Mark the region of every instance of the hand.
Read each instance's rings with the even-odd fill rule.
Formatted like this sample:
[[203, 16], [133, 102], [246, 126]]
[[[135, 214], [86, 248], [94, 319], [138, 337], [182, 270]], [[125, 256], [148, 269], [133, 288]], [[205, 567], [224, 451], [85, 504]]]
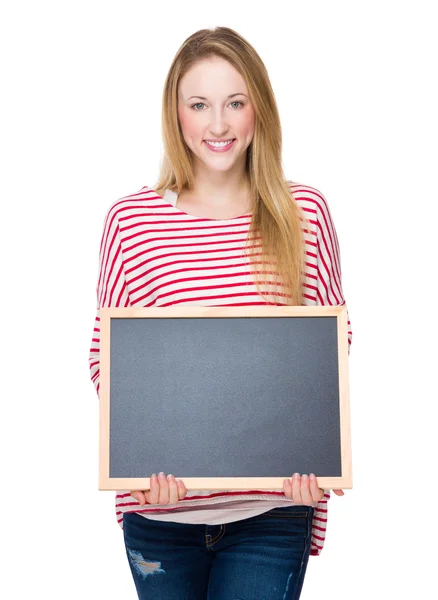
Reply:
[[150, 479], [150, 490], [138, 491], [130, 491], [132, 497], [134, 497], [142, 506], [146, 503], [153, 504], [173, 504], [184, 498], [187, 494], [187, 490], [184, 484], [181, 480], [175, 480], [174, 476], [170, 474], [166, 477], [162, 471], [158, 476], [154, 473]]
[[[312, 506], [320, 501], [324, 495], [324, 490], [318, 487], [316, 478], [314, 474], [310, 474], [309, 478], [305, 473], [301, 478], [299, 473], [295, 473], [291, 480], [288, 479], [284, 480], [283, 487], [285, 496], [293, 500], [295, 503], [310, 506]], [[343, 490], [333, 490], [336, 495], [340, 496], [344, 495]]]

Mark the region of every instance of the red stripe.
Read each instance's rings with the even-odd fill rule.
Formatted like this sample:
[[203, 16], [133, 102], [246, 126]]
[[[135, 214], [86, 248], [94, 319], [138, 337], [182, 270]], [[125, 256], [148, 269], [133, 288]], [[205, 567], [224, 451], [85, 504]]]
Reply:
[[[112, 272], [112, 268], [114, 264], [114, 257], [111, 264], [111, 267], [108, 271], [108, 264], [110, 259], [111, 251], [115, 241], [117, 234], [117, 227], [113, 233], [108, 247], [105, 252], [102, 265], [103, 278], [103, 282], [100, 287], [99, 306], [105, 306], [105, 301], [107, 293], [107, 289], [109, 284], [111, 280]], [[118, 246], [115, 256], [116, 259], [120, 251], [120, 246]]]
[[[163, 271], [167, 268], [175, 264], [180, 264], [180, 261], [174, 260], [175, 261], [164, 262], [163, 258], [170, 257], [174, 258], [177, 254], [181, 255], [185, 253], [169, 253], [165, 255], [160, 255], [160, 261], [159, 263], [153, 258], [144, 261], [137, 264], [133, 267], [125, 271], [126, 275], [146, 265], [151, 262], [157, 262], [157, 264], [147, 270], [141, 271], [140, 274], [128, 280], [130, 285], [138, 279], [142, 277], [150, 274], [157, 270], [162, 269]], [[206, 258], [192, 258], [194, 259], [185, 258], [183, 263], [198, 263], [215, 261], [216, 262], [228, 262], [232, 264], [209, 265], [208, 268], [210, 270], [231, 268], [237, 266], [233, 261], [238, 261], [242, 260], [242, 256], [235, 255], [226, 258], [222, 257]], [[204, 266], [188, 268], [187, 270], [205, 269]], [[247, 262], [239, 265], [239, 267], [251, 265]], [[262, 264], [262, 261], [254, 261], [254, 264]], [[261, 253], [255, 253], [255, 256], [261, 256]], [[199, 253], [206, 253], [209, 251], [202, 251]]]
[[[123, 264], [121, 264], [114, 279], [113, 284], [110, 291], [109, 297], [108, 306], [111, 306], [114, 292], [117, 285], [122, 277], [123, 273]], [[123, 281], [121, 294], [125, 288], [126, 290], [126, 283], [127, 282]], [[112, 265], [111, 269], [113, 269], [117, 259], [117, 256], [115, 256]], [[117, 301], [115, 305], [120, 305], [120, 293]], [[120, 246], [117, 251], [116, 255], [118, 255], [120, 248]]]
[[[172, 261], [172, 262], [160, 264], [147, 270], [143, 271], [135, 277], [129, 280], [129, 284], [130, 286], [136, 281], [150, 274], [159, 269], [163, 269], [163, 273], [161, 273], [153, 279], [148, 278], [148, 284], [156, 279], [172, 274], [190, 271], [208, 271], [206, 272], [222, 269], [229, 269], [238, 267], [241, 268], [246, 266], [250, 267], [250, 263], [245, 263], [241, 265], [232, 264], [228, 265], [219, 265], [197, 266], [182, 268], [172, 271], [164, 271], [164, 269], [174, 264], [181, 264], [177, 261]], [[191, 262], [198, 262], [197, 258], [192, 260], [184, 260], [184, 263]], [[262, 265], [262, 261], [255, 261], [255, 264], [259, 264]], [[250, 272], [249, 267], [245, 274]], [[206, 261], [210, 259], [200, 259]], [[220, 277], [223, 275], [219, 275], [215, 277]], [[203, 275], [201, 279], [205, 279]], [[132, 292], [137, 290], [135, 288]]]
[[[218, 276], [214, 275], [204, 275], [196, 277], [190, 277], [174, 279], [157, 286], [149, 290], [147, 294], [136, 299], [139, 301], [151, 294], [156, 292], [161, 289], [170, 286], [174, 286], [183, 283], [195, 281], [217, 280], [219, 276], [223, 280], [236, 277], [244, 277], [250, 275], [250, 271], [248, 269], [247, 271], [230, 273], [223, 273]], [[180, 269], [160, 274], [153, 278], [148, 279], [148, 287], [158, 280], [163, 279], [169, 275], [191, 271], [194, 269], [189, 268], [187, 269]], [[214, 286], [198, 288], [193, 289], [211, 289], [232, 286], [248, 286], [245, 281], [238, 282], [231, 284], [225, 284], [221, 281]], [[143, 284], [131, 290], [132, 295], [144, 288], [145, 284]], [[192, 291], [193, 288], [185, 288], [185, 292]], [[261, 274], [269, 274], [269, 271], [260, 271]], [[200, 270], [205, 271], [205, 268], [195, 269], [196, 270]], [[176, 293], [173, 289], [170, 293]], [[226, 267], [220, 267], [223, 269]]]
[[[189, 248], [203, 246], [224, 246], [236, 241], [234, 240], [218, 240], [216, 241], [209, 241], [189, 244], [185, 243], [183, 248]], [[155, 252], [178, 247], [171, 244], [155, 246], [153, 248], [149, 248], [135, 256], [135, 257], [147, 252], [155, 251]], [[145, 244], [145, 240], [142, 240], [126, 248], [125, 252], [128, 253], [134, 249]], [[159, 237], [155, 238], [151, 238], [147, 240], [148, 243], [166, 239], [164, 238]], [[223, 248], [212, 248], [211, 250], [207, 250], [207, 252], [224, 252]], [[180, 239], [185, 239], [184, 236], [176, 236], [171, 240]], [[196, 254], [197, 252], [186, 251], [181, 254]], [[131, 257], [126, 259], [126, 263], [135, 258]], [[250, 238], [251, 241], [261, 238]], [[261, 247], [258, 243], [255, 247]]]
[[[243, 222], [239, 223], [225, 224], [221, 224], [220, 221], [214, 221], [206, 226], [202, 220], [202, 227], [196, 226], [187, 226], [194, 224], [193, 220], [172, 218], [172, 225], [179, 224], [184, 225], [184, 227], [175, 227], [159, 228], [160, 233], [180, 232], [192, 231], [215, 230], [224, 229], [228, 230], [232, 227], [244, 227], [246, 230], [248, 223], [248, 218]], [[123, 220], [134, 220], [134, 222], [119, 228], [121, 233], [137, 227], [142, 228], [142, 234], [156, 233], [157, 230], [154, 226], [165, 224], [169, 226], [169, 215], [167, 214], [167, 218], [161, 221], [153, 220], [153, 223], [150, 220], [151, 215], [149, 211], [146, 213], [139, 213], [119, 218], [119, 222]], [[211, 235], [227, 234], [232, 235], [228, 232], [210, 233], [206, 234], [202, 233], [196, 234], [200, 236]], [[145, 217], [146, 221], [139, 221], [139, 217]], [[154, 225], [153, 229], [145, 229], [152, 224]], [[130, 239], [134, 236], [124, 236], [124, 239]]]
[[[330, 265], [327, 265], [326, 260], [323, 254], [318, 249], [318, 255], [326, 270], [327, 276], [328, 277], [324, 277], [321, 272], [321, 278], [323, 282], [326, 289], [327, 289], [326, 278], [329, 282], [330, 286], [333, 295], [335, 298], [337, 306], [342, 303], [342, 294], [340, 290], [337, 278], [334, 273], [331, 267], [335, 263], [333, 248], [329, 247], [326, 241], [323, 230], [320, 228], [323, 245], [324, 245], [330, 261]], [[338, 290], [336, 293], [332, 285], [335, 284]], [[328, 300], [330, 296], [327, 294]], [[329, 276], [333, 273], [332, 277]], [[329, 305], [331, 302], [329, 299]], [[318, 248], [320, 247], [318, 244]]]
[[[202, 296], [193, 297], [179, 300], [174, 300], [170, 303], [161, 303], [160, 301], [160, 306], [164, 306], [175, 305], [188, 302], [196, 302], [202, 300], [224, 300], [230, 298], [245, 296], [256, 296], [259, 294], [256, 292], [243, 292], [239, 293], [229, 294], [224, 295]], [[216, 286], [209, 286], [203, 287], [199, 286], [199, 287], [189, 289], [188, 291], [198, 291], [206, 289], [214, 289]], [[172, 294], [172, 292], [168, 292], [157, 297], [157, 301], [159, 301], [164, 297], [168, 296]], [[237, 287], [233, 284], [220, 286], [221, 288], [230, 287]], [[278, 293], [277, 295], [286, 297], [286, 294]], [[261, 302], [262, 304], [266, 304], [265, 302]]]
[[[187, 255], [190, 256], [195, 256], [205, 254], [217, 254], [224, 251], [221, 247], [217, 249], [202, 250], [196, 251], [193, 250], [189, 252], [185, 251], [175, 251], [167, 253], [160, 253], [159, 258], [160, 261], [165, 258], [170, 257], [174, 258], [175, 257]], [[127, 274], [148, 263], [157, 261], [157, 257], [155, 256], [138, 263], [137, 259], [156, 250], [157, 249], [148, 249], [126, 259], [125, 264], [135, 259], [137, 264], [133, 267], [125, 270]], [[198, 258], [189, 259], [187, 260], [200, 261], [204, 260], [219, 261], [228, 261], [234, 258], [238, 258], [242, 259], [242, 256], [238, 257], [233, 255], [229, 257], [217, 256], [210, 258], [204, 258], [206, 259]], [[241, 248], [234, 248], [227, 248], [227, 252], [239, 250], [241, 253]], [[261, 256], [261, 252], [259, 253], [255, 253], [255, 256]], [[160, 264], [154, 268], [158, 268], [162, 265]], [[167, 247], [172, 248], [172, 245]]]
[[315, 296], [311, 296], [305, 293], [303, 293], [303, 298], [305, 298], [313, 302], [314, 301], [316, 301], [316, 297]]
[[[239, 496], [245, 495], [264, 494], [276, 496], [284, 496], [284, 493], [281, 491], [253, 490], [245, 490], [243, 491], [234, 491], [216, 492], [208, 495], [190, 496], [187, 500], [209, 499], [217, 497], [224, 497], [240, 495]], [[116, 498], [124, 498], [132, 496], [129, 492], [121, 494], [116, 494]]]
[[[231, 233], [227, 231], [210, 233], [202, 233], [182, 235], [172, 235], [171, 240], [178, 240], [203, 239], [211, 237], [215, 237], [216, 238], [220, 236], [227, 237], [226, 243], [229, 243], [235, 239], [229, 239], [239, 236], [246, 235], [247, 231], [243, 230], [244, 231], [233, 232]], [[147, 243], [154, 243], [163, 240], [169, 241], [169, 236], [156, 235], [164, 233], [168, 231], [177, 231], [181, 233], [185, 232], [186, 228], [182, 229], [178, 229], [160, 230], [158, 231], [154, 229], [150, 230], [146, 230], [144, 229], [129, 236], [124, 236], [124, 242], [128, 242], [141, 236], [144, 237], [149, 233], [153, 234], [157, 237], [147, 237]], [[203, 244], [208, 243], [212, 244], [217, 242], [210, 241]], [[199, 242], [200, 246], [201, 242]]]

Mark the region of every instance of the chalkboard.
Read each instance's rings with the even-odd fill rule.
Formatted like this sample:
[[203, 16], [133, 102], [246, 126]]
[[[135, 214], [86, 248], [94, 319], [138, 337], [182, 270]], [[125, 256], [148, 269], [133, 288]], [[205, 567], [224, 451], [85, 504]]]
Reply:
[[183, 479], [187, 489], [282, 489], [283, 480], [295, 473], [315, 473], [320, 488], [352, 488], [348, 370], [347, 310], [345, 306], [175, 307], [101, 308], [100, 371], [100, 450], [99, 489], [149, 489], [149, 475], [163, 471]]

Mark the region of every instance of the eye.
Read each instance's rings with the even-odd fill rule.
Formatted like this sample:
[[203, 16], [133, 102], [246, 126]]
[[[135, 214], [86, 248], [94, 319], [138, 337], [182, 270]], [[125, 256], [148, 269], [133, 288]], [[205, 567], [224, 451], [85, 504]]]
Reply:
[[[205, 106], [205, 104], [201, 102], [191, 105], [191, 108], [199, 112], [201, 111], [196, 108], [194, 107], [201, 106]], [[244, 103], [240, 101], [234, 101], [229, 104], [231, 105], [236, 104], [240, 105], [240, 106], [236, 108], [240, 108], [244, 106]]]

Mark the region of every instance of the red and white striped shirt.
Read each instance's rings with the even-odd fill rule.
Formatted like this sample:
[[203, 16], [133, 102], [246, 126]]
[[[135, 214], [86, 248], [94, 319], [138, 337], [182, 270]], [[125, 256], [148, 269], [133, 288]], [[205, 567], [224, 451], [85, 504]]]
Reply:
[[[89, 359], [91, 378], [99, 395], [99, 365], [100, 307], [157, 306], [163, 307], [180, 304], [204, 306], [245, 306], [266, 304], [256, 288], [250, 269], [249, 259], [243, 252], [252, 213], [226, 220], [203, 218], [190, 215], [176, 208], [176, 194], [168, 189], [162, 198], [152, 189], [145, 186], [139, 191], [112, 203], [105, 218], [99, 256], [99, 272], [97, 288], [97, 312]], [[278, 490], [228, 491], [190, 490], [184, 499], [170, 505], [147, 504], [142, 507], [127, 491], [116, 492], [115, 503], [118, 523], [123, 529], [123, 513], [134, 511], [147, 518], [192, 523], [220, 524], [248, 518], [277, 507], [296, 504]], [[341, 278], [340, 252], [336, 232], [326, 199], [316, 188], [288, 181], [289, 188], [311, 225], [311, 233], [303, 231], [306, 250], [306, 272], [304, 282], [304, 305], [344, 305]], [[331, 490], [325, 490], [325, 494], [315, 508], [312, 525], [310, 555], [320, 555], [324, 545], [327, 521], [327, 504]], [[348, 351], [352, 340], [351, 324], [348, 319]]]

